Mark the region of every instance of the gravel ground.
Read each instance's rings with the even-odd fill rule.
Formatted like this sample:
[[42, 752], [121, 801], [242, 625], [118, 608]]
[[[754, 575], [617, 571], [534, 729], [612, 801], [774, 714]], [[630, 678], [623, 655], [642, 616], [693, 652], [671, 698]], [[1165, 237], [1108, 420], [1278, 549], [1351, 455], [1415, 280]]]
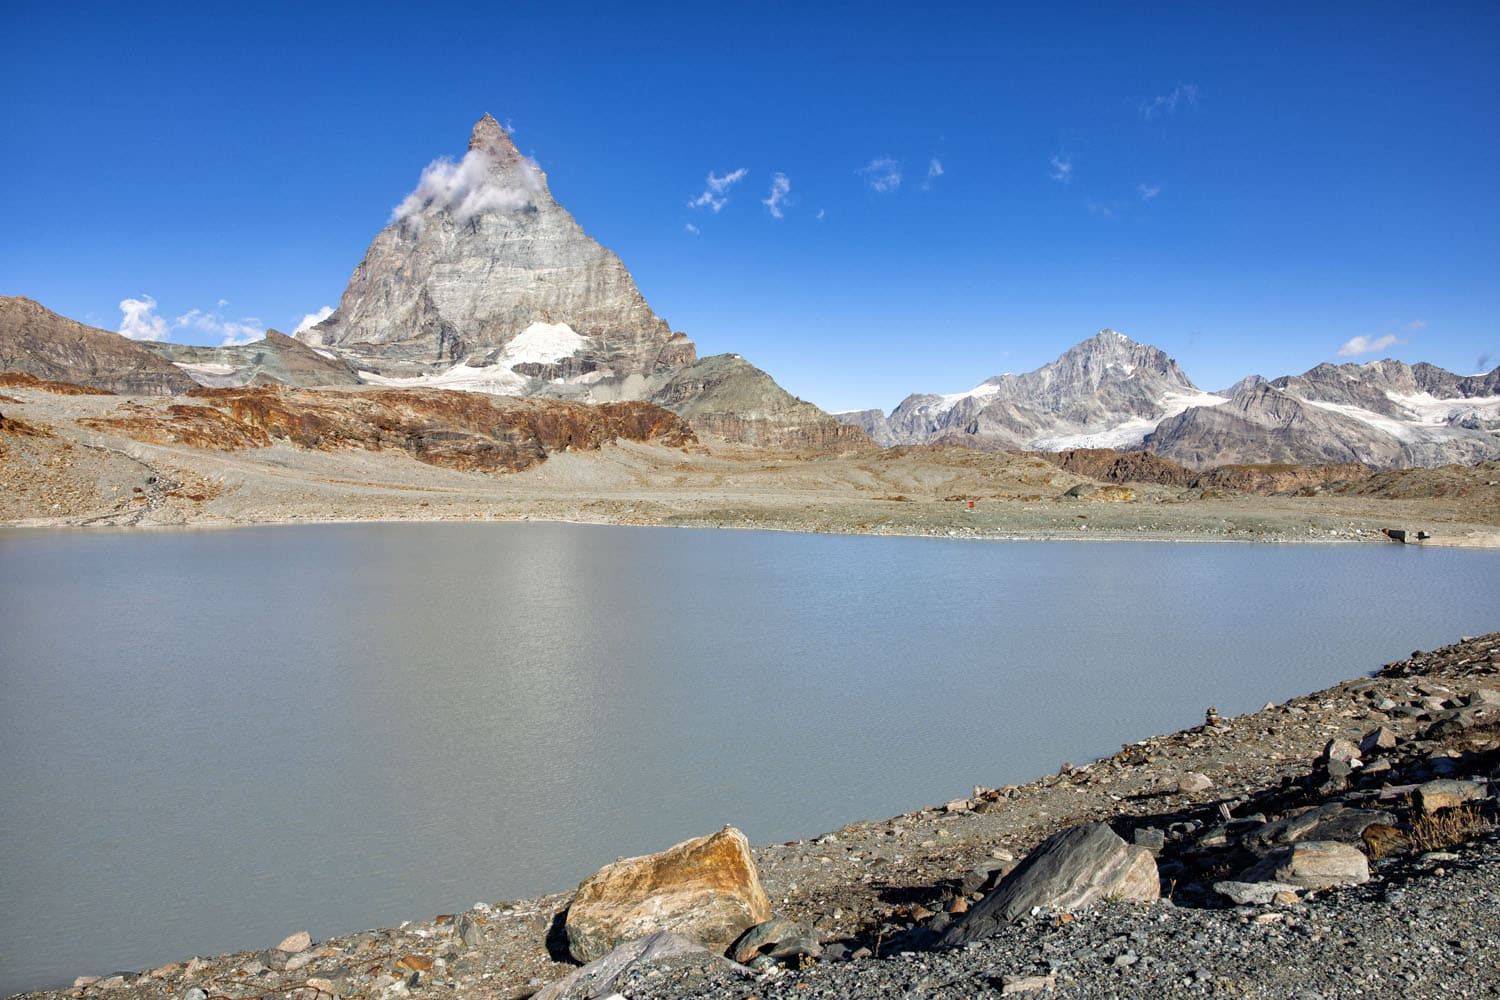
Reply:
[[1500, 997], [1500, 838], [1493, 835], [1446, 855], [1376, 866], [1373, 881], [1363, 886], [1315, 894], [1296, 905], [1205, 909], [1174, 906], [1168, 899], [1150, 906], [1114, 903], [1066, 919], [1043, 914], [966, 948], [944, 952], [902, 952], [879, 960], [821, 963], [800, 971], [750, 979], [731, 970], [707, 974], [662, 967], [615, 987], [633, 1000], [699, 997], [804, 1000], [851, 997], [961, 998], [1003, 994], [1009, 977], [1052, 977], [1054, 986], [1033, 995], [1080, 998], [1233, 996], [1263, 998]]

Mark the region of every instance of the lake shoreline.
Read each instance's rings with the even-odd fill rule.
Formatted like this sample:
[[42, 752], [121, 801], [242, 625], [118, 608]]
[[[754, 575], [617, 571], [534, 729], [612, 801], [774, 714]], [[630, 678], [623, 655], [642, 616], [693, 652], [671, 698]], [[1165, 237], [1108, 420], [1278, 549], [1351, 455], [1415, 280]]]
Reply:
[[[1215, 803], [1264, 802], [1316, 774], [1328, 740], [1359, 739], [1373, 726], [1385, 727], [1417, 749], [1444, 702], [1461, 705], [1500, 685], [1500, 631], [1462, 641], [1237, 718], [1209, 716], [1205, 724], [1125, 745], [1120, 753], [1018, 785], [976, 790], [974, 796], [883, 820], [856, 822], [821, 836], [754, 848], [755, 863], [776, 907], [829, 941], [877, 943], [866, 973], [892, 975], [902, 944], [934, 920], [957, 877], [997, 858], [1019, 858], [1049, 834], [1073, 823], [1104, 820], [1120, 828], [1151, 822], [1156, 815], [1211, 815]], [[200, 987], [208, 995], [238, 997], [307, 989], [313, 978], [338, 984], [340, 994], [368, 995], [409, 979], [402, 995], [522, 997], [570, 970], [546, 944], [571, 893], [564, 891], [522, 900], [479, 905], [467, 912], [337, 937], [290, 952], [277, 952], [268, 941], [255, 950], [169, 963], [141, 973], [118, 974], [23, 996], [46, 998], [108, 996], [134, 1000], [183, 996]], [[793, 981], [710, 980], [741, 996], [795, 985]], [[1500, 850], [1474, 855], [1477, 875], [1500, 885]], [[1286, 912], [1292, 921], [1312, 905], [1342, 906], [1338, 890]], [[824, 964], [797, 976], [838, 977], [842, 963]], [[1208, 788], [1179, 786], [1182, 774], [1203, 775]], [[1411, 758], [1421, 768], [1450, 757]]]

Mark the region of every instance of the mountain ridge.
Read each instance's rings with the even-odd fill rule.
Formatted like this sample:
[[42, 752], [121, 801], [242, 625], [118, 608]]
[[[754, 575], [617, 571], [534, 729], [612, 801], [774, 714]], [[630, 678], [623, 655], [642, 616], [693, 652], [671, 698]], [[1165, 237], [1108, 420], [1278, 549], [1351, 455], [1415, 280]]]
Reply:
[[1319, 364], [1306, 372], [1270, 380], [1252, 374], [1217, 394], [1200, 391], [1166, 353], [1107, 328], [1030, 373], [998, 375], [961, 394], [911, 394], [888, 414], [875, 409], [834, 414], [839, 421], [862, 428], [877, 444], [960, 444], [985, 449], [1056, 451], [1097, 447], [1151, 451], [1193, 467], [1229, 462], [1363, 463], [1385, 468], [1479, 462], [1500, 457], [1500, 369], [1463, 377], [1422, 361], [1411, 365], [1391, 359], [1359, 364]]

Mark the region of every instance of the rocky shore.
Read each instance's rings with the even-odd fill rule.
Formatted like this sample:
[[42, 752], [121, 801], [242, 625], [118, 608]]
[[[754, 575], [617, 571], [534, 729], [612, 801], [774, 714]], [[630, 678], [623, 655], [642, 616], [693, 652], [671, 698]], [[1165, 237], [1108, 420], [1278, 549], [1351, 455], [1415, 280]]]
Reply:
[[808, 840], [748, 849], [733, 831], [604, 869], [578, 891], [519, 901], [481, 903], [462, 913], [314, 942], [302, 933], [233, 955], [191, 958], [147, 970], [82, 976], [67, 988], [32, 995], [53, 998], [437, 997], [777, 997], [1168, 996], [1500, 996], [1500, 840], [1494, 832], [1500, 764], [1500, 632], [1393, 662], [1375, 674], [1236, 718], [1208, 710], [1203, 726], [1126, 745], [1119, 753], [1018, 786], [976, 788], [966, 797], [884, 821], [859, 822]]

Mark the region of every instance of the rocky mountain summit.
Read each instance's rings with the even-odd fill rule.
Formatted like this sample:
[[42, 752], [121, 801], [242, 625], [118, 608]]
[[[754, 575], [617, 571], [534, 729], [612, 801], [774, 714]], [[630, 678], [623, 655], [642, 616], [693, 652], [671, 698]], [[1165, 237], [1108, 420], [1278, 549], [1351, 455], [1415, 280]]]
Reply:
[[521, 154], [500, 124], [487, 113], [474, 126], [466, 153], [460, 163], [435, 162], [371, 244], [331, 317], [298, 335], [308, 344], [335, 349], [369, 370], [386, 375], [413, 375], [464, 363], [473, 368], [497, 367], [493, 374], [520, 395], [530, 380], [583, 384], [611, 377], [645, 376], [695, 360], [693, 344], [652, 311], [620, 258], [587, 235], [570, 213], [553, 198], [541, 168]]
[[1030, 373], [997, 375], [966, 392], [945, 395], [919, 394], [909, 396], [885, 418], [877, 410], [838, 415], [840, 420], [863, 427], [878, 444], [951, 443], [1010, 450], [1058, 450], [1083, 447], [1128, 447], [1138, 444], [1163, 418], [1194, 405], [1215, 405], [1224, 399], [1199, 391], [1171, 358], [1158, 349], [1107, 329], [1066, 351], [1056, 360]]
[[1195, 468], [1227, 463], [1359, 463], [1388, 468], [1481, 462], [1500, 457], [1500, 367], [1484, 375], [1460, 376], [1424, 362], [1412, 365], [1389, 359], [1365, 364], [1319, 365], [1301, 375], [1268, 380], [1253, 374], [1215, 395], [1199, 391], [1176, 364], [1158, 349], [1106, 330], [1031, 373], [995, 377], [962, 394], [910, 396], [887, 416], [876, 409], [838, 414], [839, 421], [862, 428], [877, 444], [953, 443], [992, 449], [1054, 451], [1087, 448], [1149, 451]]

